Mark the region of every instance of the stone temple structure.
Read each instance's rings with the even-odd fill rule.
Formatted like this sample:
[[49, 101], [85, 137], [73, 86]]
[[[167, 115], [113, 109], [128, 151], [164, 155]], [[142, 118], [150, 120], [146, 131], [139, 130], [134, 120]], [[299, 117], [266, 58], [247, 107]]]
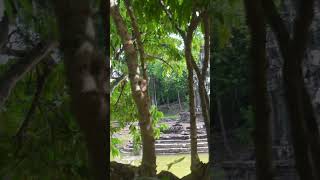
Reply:
[[[273, 159], [275, 174], [275, 179], [282, 180], [298, 180], [299, 178], [296, 172], [294, 163], [292, 144], [290, 136], [288, 113], [286, 107], [285, 97], [282, 77], [282, 68], [283, 62], [275, 36], [269, 27], [267, 35], [267, 56], [269, 61], [269, 65], [267, 77], [268, 77], [267, 83], [269, 100], [271, 107], [272, 137], [273, 135]], [[314, 22], [311, 28], [312, 30], [310, 41], [303, 65], [304, 76], [306, 85], [309, 91], [318, 119], [320, 119], [320, 2], [316, 1]], [[225, 173], [224, 179], [231, 180], [256, 180], [254, 155], [251, 149], [251, 155], [235, 160], [225, 161], [220, 164]], [[281, 15], [283, 19], [284, 19], [289, 30], [292, 34], [293, 23], [295, 15], [294, 0], [282, 0]]]
[[[168, 124], [169, 128], [161, 134], [159, 139], [155, 141], [155, 146], [156, 154], [189, 154], [191, 150], [190, 143], [190, 133], [189, 112], [181, 112], [178, 120], [172, 119], [168, 119], [162, 120], [162, 122]], [[208, 152], [208, 148], [207, 137], [205, 130], [204, 124], [202, 120], [201, 113], [197, 113], [197, 129], [198, 137], [197, 141], [198, 145], [198, 153], [204, 153]], [[133, 153], [133, 146], [132, 142], [131, 142], [121, 149], [122, 153]]]

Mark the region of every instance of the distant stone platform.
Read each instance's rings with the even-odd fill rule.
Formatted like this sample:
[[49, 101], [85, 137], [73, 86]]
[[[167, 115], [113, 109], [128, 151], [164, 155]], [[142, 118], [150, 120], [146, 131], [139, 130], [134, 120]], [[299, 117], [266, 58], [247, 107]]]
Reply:
[[[165, 119], [164, 122], [165, 123], [169, 125], [169, 129], [160, 134], [160, 138], [155, 142], [155, 146], [156, 154], [186, 154], [190, 153], [191, 149], [190, 142], [191, 142], [190, 137], [190, 124], [191, 123], [180, 120]], [[206, 131], [205, 130], [204, 123], [198, 120], [197, 125], [197, 131], [198, 137], [197, 141], [198, 145], [198, 152], [200, 153], [204, 153], [208, 152], [208, 147]], [[122, 154], [123, 153], [132, 153], [133, 151], [133, 146], [132, 142], [129, 142], [126, 146], [121, 149]]]

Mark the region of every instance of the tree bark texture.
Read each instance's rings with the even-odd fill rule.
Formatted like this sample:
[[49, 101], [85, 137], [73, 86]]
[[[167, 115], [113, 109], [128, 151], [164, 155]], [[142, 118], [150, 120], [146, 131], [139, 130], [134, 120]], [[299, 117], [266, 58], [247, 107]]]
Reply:
[[144, 77], [147, 77], [146, 74], [140, 75], [138, 68], [138, 55], [133, 43], [132, 39], [128, 32], [125, 22], [120, 14], [119, 7], [113, 2], [111, 5], [111, 15], [114, 21], [118, 33], [124, 46], [125, 52], [127, 59], [127, 64], [129, 71], [129, 76], [133, 98], [138, 109], [139, 119], [139, 123], [141, 134], [142, 139], [143, 151], [141, 167], [141, 174], [147, 176], [156, 176], [156, 166], [155, 143], [154, 134], [152, 124], [151, 116], [149, 110], [150, 102], [147, 90], [148, 82]]
[[76, 120], [85, 137], [88, 151], [92, 176], [97, 180], [101, 180], [108, 179], [107, 174], [108, 153], [107, 144], [107, 133], [106, 122], [108, 113], [107, 110], [109, 106], [106, 101], [108, 76], [105, 56], [97, 46], [96, 34], [90, 0], [58, 0], [53, 2], [55, 3], [55, 12], [58, 18], [58, 23], [60, 31], [60, 42], [62, 50], [64, 54], [64, 60], [69, 87], [71, 96], [72, 108], [74, 112]]
[[193, 77], [193, 71], [192, 62], [193, 61], [192, 48], [191, 50], [192, 44], [193, 34], [200, 21], [201, 20], [195, 17], [195, 13], [193, 13], [193, 14], [190, 25], [188, 28], [187, 34], [184, 39], [186, 64], [188, 71], [188, 80], [189, 100], [190, 121], [190, 126], [191, 146], [191, 171], [196, 171], [197, 167], [200, 162], [197, 151], [197, 128], [196, 123], [195, 104], [195, 99], [194, 95], [195, 95], [193, 84], [194, 84]]
[[267, 87], [266, 83], [267, 79], [266, 77], [267, 73], [266, 70], [267, 66], [266, 51], [266, 25], [264, 19], [262, 5], [260, 0], [246, 0], [244, 1], [247, 17], [247, 21], [249, 28], [251, 36], [251, 72], [252, 96], [251, 98], [253, 106], [255, 123], [254, 136], [255, 150], [256, 158], [256, 162], [257, 180], [273, 180], [272, 154], [272, 149], [271, 126], [269, 115], [270, 113], [270, 109], [267, 96]]
[[296, 166], [301, 179], [319, 179], [320, 177], [319, 171], [320, 167], [320, 140], [319, 132], [311, 100], [304, 83], [304, 79], [302, 71], [302, 62], [306, 52], [306, 48], [310, 32], [310, 27], [314, 14], [314, 1], [312, 0], [301, 1], [297, 6], [297, 13], [293, 27], [293, 37], [291, 38], [288, 30], [278, 12], [273, 1], [262, 0], [265, 11], [264, 11], [273, 31], [275, 32], [281, 53], [284, 60], [283, 70], [283, 74], [286, 97], [286, 100], [288, 105], [289, 117], [291, 125], [291, 133], [295, 155]]
[[[191, 149], [191, 171], [195, 171], [197, 166], [200, 161], [197, 151], [197, 128], [196, 123], [195, 104], [194, 88], [193, 85], [194, 84], [193, 77], [193, 70], [190, 63], [189, 64], [190, 60], [186, 60], [187, 67], [188, 71], [188, 86], [189, 102], [190, 122], [190, 129]], [[188, 48], [185, 48], [186, 59], [190, 59], [190, 54], [188, 57], [187, 55], [189, 51], [188, 52]]]

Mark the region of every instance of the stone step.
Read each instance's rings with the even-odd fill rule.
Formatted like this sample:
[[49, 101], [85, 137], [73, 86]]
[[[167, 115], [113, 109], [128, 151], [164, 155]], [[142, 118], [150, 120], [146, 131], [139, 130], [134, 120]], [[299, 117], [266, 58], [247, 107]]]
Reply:
[[[156, 151], [157, 154], [166, 153], [189, 153], [191, 151], [190, 147], [181, 147], [177, 148], [157, 148]], [[208, 151], [208, 147], [198, 147], [198, 150], [199, 152]]]
[[[190, 131], [182, 131], [178, 133], [176, 134], [182, 135], [189, 135], [190, 133]], [[198, 135], [202, 135], [206, 134], [206, 131], [204, 130], [198, 130], [197, 133]], [[172, 132], [168, 133], [169, 132], [163, 132], [163, 135], [174, 134], [175, 134], [177, 133]]]
[[[188, 142], [186, 143], [155, 143], [155, 148], [173, 148], [186, 147], [190, 147], [190, 144], [192, 143]], [[208, 143], [206, 142], [197, 142], [197, 146], [200, 147], [207, 147], [208, 145]], [[128, 144], [127, 147], [132, 148], [133, 148], [133, 144]]]
[[[155, 143], [156, 144], [180, 144], [178, 145], [186, 144], [190, 144], [190, 141], [192, 140], [188, 139], [184, 140], [178, 139], [158, 139], [160, 140], [156, 140]], [[203, 143], [207, 144], [207, 139], [197, 139], [197, 141], [198, 145], [202, 145], [200, 144], [198, 143]], [[131, 141], [126, 145], [132, 147], [132, 143]]]
[[[155, 144], [155, 148], [157, 149], [158, 148], [173, 148], [186, 147], [190, 147], [190, 143], [183, 143], [185, 144], [177, 143], [170, 143], [166, 144]], [[206, 147], [208, 146], [207, 142], [198, 142], [197, 145], [199, 147]]]
[[[168, 152], [164, 152], [160, 153], [158, 152], [155, 154], [160, 155], [170, 155], [183, 154], [190, 155], [190, 152], [173, 152], [175, 153]], [[208, 149], [204, 150], [199, 150], [196, 152], [201, 153], [208, 153]]]
[[[177, 139], [158, 139], [160, 140], [156, 140], [157, 145], [158, 144], [162, 144], [165, 143], [163, 144], [172, 143], [190, 143], [190, 139], [183, 140]], [[207, 140], [208, 139], [204, 138], [199, 139], [198, 137], [197, 141], [198, 143], [201, 142], [207, 142]]]
[[[164, 134], [160, 136], [160, 139], [183, 139], [185, 140], [190, 138], [190, 137], [189, 135], [173, 134]], [[197, 137], [201, 139], [202, 138], [207, 138], [207, 135], [205, 134], [199, 134]]]
[[177, 139], [184, 140], [189, 139], [189, 135], [184, 135], [176, 134], [172, 135], [174, 134], [164, 134], [160, 136], [160, 139], [167, 139], [165, 140], [170, 139]]
[[[190, 153], [191, 150], [190, 147], [181, 147], [177, 148], [156, 148], [156, 154], [166, 154], [170, 153], [174, 154], [183, 153]], [[134, 148], [126, 147], [124, 148], [122, 148], [121, 151], [123, 153], [131, 153], [133, 149]], [[198, 147], [197, 149], [199, 153], [206, 152], [208, 152], [208, 147]]]
[[[186, 151], [180, 152], [167, 152], [161, 151], [163, 152], [156, 152], [157, 155], [170, 155], [183, 154], [190, 155], [190, 151], [184, 152]], [[121, 151], [120, 149], [121, 153], [127, 154], [131, 154], [132, 152], [132, 150], [125, 150], [121, 149]], [[208, 149], [198, 149], [198, 151], [196, 152], [201, 153], [208, 153]]]

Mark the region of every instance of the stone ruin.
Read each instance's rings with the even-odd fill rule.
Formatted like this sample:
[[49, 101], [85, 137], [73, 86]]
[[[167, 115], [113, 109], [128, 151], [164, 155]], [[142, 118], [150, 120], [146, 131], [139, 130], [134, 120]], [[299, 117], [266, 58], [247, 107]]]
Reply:
[[[274, 33], [269, 29], [267, 33], [267, 54], [269, 61], [267, 84], [269, 100], [271, 103], [271, 114], [273, 145], [273, 162], [275, 175], [274, 179], [281, 180], [298, 180], [299, 178], [296, 171], [291, 140], [290, 137], [289, 123], [284, 91], [282, 69], [283, 62]], [[318, 116], [318, 120], [320, 121], [320, 80], [319, 76], [320, 70], [320, 26], [316, 25], [320, 23], [320, 11], [316, 8], [314, 21], [311, 30], [311, 42], [308, 46], [308, 52], [306, 56], [306, 60], [303, 63], [303, 71], [305, 78], [306, 86], [310, 94], [314, 104], [315, 110]], [[254, 148], [250, 149], [245, 149], [246, 153], [236, 155], [237, 159], [233, 158], [234, 159], [223, 160], [218, 163], [219, 169], [223, 169], [225, 176], [223, 179], [230, 180], [256, 180]], [[290, 31], [292, 31], [292, 26], [295, 12], [293, 12], [295, 8], [293, 6], [292, 1], [284, 0], [281, 15]], [[216, 144], [216, 146], [223, 146], [223, 144]]]
[[[180, 120], [165, 119], [165, 123], [169, 125], [169, 129], [168, 129], [161, 133], [160, 138], [155, 141], [155, 146], [156, 154], [186, 154], [190, 153], [191, 149], [190, 142], [191, 142], [190, 137], [190, 124], [188, 119], [189, 113], [184, 112], [180, 114]], [[204, 123], [198, 120], [197, 125], [197, 131], [198, 137], [197, 141], [198, 145], [198, 153], [207, 153], [208, 151], [207, 135], [205, 130]], [[121, 149], [121, 153], [133, 153], [133, 145], [131, 141], [126, 146]]]
[[[235, 159], [231, 160], [227, 160], [217, 163], [217, 169], [223, 170], [224, 176], [223, 180], [256, 180], [256, 173], [255, 160], [254, 149], [250, 148], [243, 154], [240, 153], [239, 158], [235, 160]], [[294, 164], [293, 153], [292, 147], [288, 146], [273, 146], [272, 150], [273, 152], [274, 179], [279, 180], [299, 180]]]
[[[179, 113], [180, 119], [178, 120], [186, 122], [190, 122], [190, 112], [181, 112]], [[196, 114], [196, 118], [199, 123], [200, 120], [200, 122], [202, 121], [203, 123], [203, 118], [202, 113], [201, 111], [197, 111], [195, 112]]]

